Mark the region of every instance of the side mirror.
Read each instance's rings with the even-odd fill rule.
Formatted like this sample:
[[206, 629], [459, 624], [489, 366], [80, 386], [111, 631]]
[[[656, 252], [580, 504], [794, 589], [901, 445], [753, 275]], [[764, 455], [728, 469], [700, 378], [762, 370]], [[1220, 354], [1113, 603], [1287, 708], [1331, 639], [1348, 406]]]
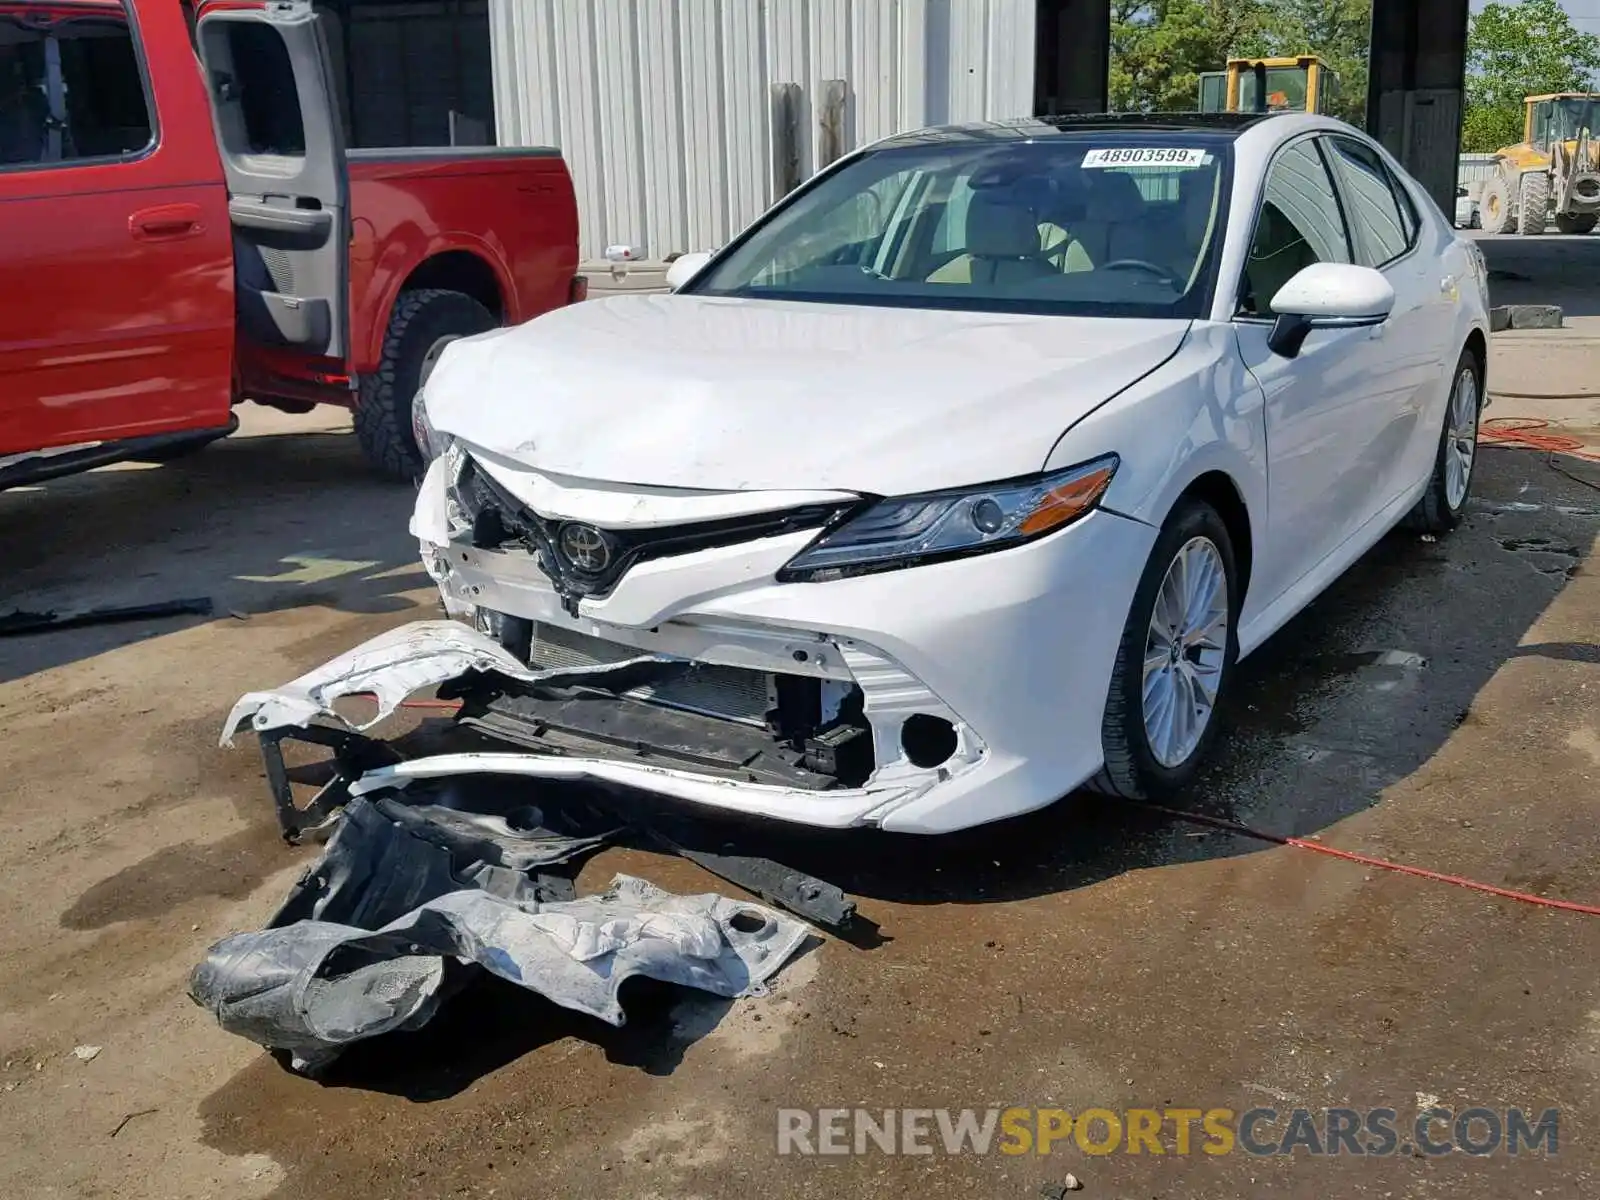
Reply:
[[670, 264], [665, 276], [665, 282], [670, 290], [676, 291], [686, 284], [699, 273], [710, 260], [712, 256], [710, 252], [694, 252], [681, 255]]
[[1344, 328], [1380, 325], [1387, 320], [1395, 301], [1393, 289], [1381, 272], [1369, 267], [1332, 263], [1316, 263], [1302, 269], [1280, 288], [1270, 302], [1272, 311], [1278, 314], [1267, 344], [1274, 352], [1289, 359], [1298, 355], [1307, 335], [1315, 328]]

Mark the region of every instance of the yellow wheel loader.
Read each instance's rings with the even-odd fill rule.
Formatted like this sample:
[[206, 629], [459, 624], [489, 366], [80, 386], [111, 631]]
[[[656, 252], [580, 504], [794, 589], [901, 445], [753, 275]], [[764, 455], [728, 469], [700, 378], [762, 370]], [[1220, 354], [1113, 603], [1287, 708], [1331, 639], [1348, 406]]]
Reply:
[[1600, 220], [1600, 146], [1594, 135], [1600, 125], [1600, 93], [1565, 93], [1525, 97], [1524, 141], [1496, 151], [1495, 174], [1484, 184], [1479, 205], [1483, 230], [1495, 233], [1544, 234], [1552, 214], [1559, 233], [1589, 233]]
[[1264, 112], [1297, 111], [1326, 114], [1339, 96], [1339, 77], [1316, 55], [1290, 57], [1229, 59], [1225, 70], [1201, 73], [1199, 87], [1199, 112]]

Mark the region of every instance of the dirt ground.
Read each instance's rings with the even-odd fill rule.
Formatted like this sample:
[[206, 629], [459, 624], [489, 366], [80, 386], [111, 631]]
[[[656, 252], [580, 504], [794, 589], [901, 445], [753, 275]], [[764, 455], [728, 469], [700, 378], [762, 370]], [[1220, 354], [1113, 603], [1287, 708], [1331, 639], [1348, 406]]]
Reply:
[[[1595, 1196], [1600, 1165], [1600, 921], [1197, 827], [1079, 795], [1031, 817], [944, 840], [787, 834], [786, 856], [851, 891], [880, 934], [858, 946], [826, 938], [783, 971], [772, 996], [730, 1004], [656, 990], [636, 995], [622, 1031], [567, 1015], [506, 985], [481, 984], [454, 1000], [430, 1028], [359, 1047], [322, 1083], [295, 1077], [254, 1046], [226, 1035], [185, 996], [186, 973], [215, 938], [260, 924], [316, 851], [279, 842], [255, 750], [216, 748], [220, 720], [241, 691], [282, 682], [374, 632], [436, 611], [405, 529], [410, 492], [372, 480], [338, 430], [252, 414], [253, 431], [170, 467], [109, 470], [0, 496], [7, 609], [214, 596], [215, 616], [0, 640], [0, 1197], [177, 1200], [205, 1197], [1032, 1197], [1074, 1172], [1088, 1197]], [[1192, 803], [1259, 827], [1546, 896], [1600, 903], [1600, 580], [1594, 570], [1600, 496], [1524, 450], [1485, 449], [1470, 519], [1438, 543], [1395, 534], [1242, 668], [1227, 748]], [[1433, 1099], [1447, 1107], [1561, 1109], [1558, 1156], [1349, 1159], [1123, 1155], [795, 1158], [775, 1154], [776, 1108], [848, 1106], [1395, 1107], [1403, 1120]], [[585, 887], [625, 868], [676, 890], [714, 890], [717, 883], [681, 861], [610, 850], [584, 870]]]

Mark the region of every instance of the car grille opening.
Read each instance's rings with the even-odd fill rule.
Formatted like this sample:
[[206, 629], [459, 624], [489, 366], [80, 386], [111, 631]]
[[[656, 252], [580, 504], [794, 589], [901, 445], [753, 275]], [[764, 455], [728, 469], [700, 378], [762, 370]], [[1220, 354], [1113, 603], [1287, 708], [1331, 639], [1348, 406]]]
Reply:
[[[620, 691], [577, 681], [507, 687], [489, 677], [459, 696], [464, 702], [461, 720], [493, 737], [545, 753], [638, 760], [732, 779], [813, 790], [862, 785], [874, 769], [873, 738], [863, 714], [862, 690], [854, 683], [679, 660], [652, 680]], [[553, 670], [603, 666], [639, 658], [640, 649], [545, 622], [534, 622], [527, 660], [534, 669]]]
[[[625, 693], [629, 697], [677, 709], [764, 728], [776, 703], [776, 691], [769, 673], [709, 664], [695, 664], [677, 678], [640, 686]], [[529, 664], [538, 669], [559, 669], [616, 663], [636, 656], [641, 652], [632, 647], [541, 622], [535, 624]]]

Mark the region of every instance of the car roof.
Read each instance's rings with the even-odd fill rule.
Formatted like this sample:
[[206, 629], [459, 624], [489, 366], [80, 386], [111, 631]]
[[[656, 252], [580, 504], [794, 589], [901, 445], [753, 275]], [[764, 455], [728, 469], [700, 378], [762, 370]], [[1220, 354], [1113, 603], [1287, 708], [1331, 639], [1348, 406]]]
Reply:
[[989, 142], [1013, 140], [1034, 140], [1062, 134], [1112, 131], [1154, 136], [1207, 134], [1232, 139], [1257, 126], [1299, 114], [1263, 113], [1215, 113], [1183, 112], [1175, 113], [1101, 113], [1064, 115], [933, 126], [886, 136], [865, 148], [875, 150], [965, 142]]

